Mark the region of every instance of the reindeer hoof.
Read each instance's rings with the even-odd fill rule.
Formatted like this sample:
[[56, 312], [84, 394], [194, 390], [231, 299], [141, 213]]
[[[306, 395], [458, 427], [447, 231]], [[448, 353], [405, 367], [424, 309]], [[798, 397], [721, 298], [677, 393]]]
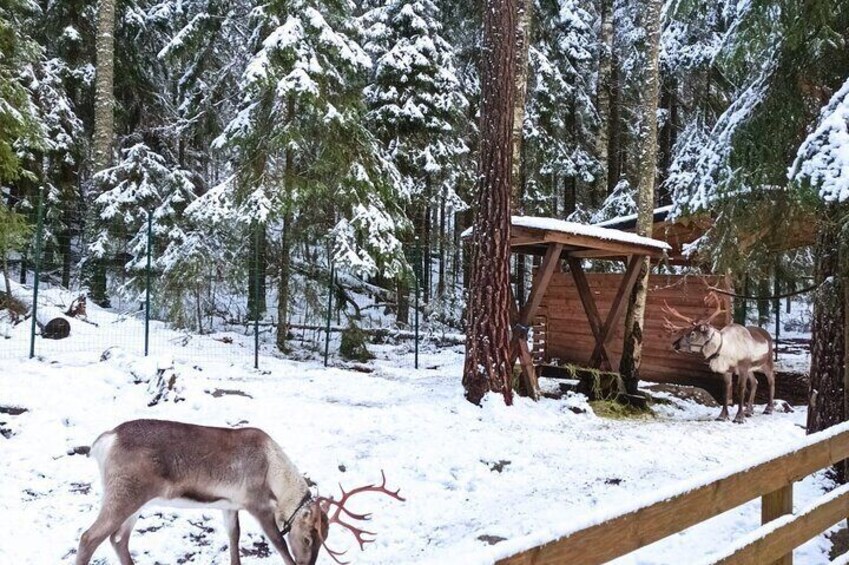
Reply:
[[769, 415], [773, 413], [773, 411], [774, 411], [772, 407], [768, 407], [764, 410], [764, 414], [767, 415]]
[[714, 420], [717, 421], [727, 421], [730, 419], [729, 418], [728, 414], [721, 414]]
[[736, 424], [744, 424], [745, 422], [745, 417], [739, 415], [735, 417], [733, 421]]

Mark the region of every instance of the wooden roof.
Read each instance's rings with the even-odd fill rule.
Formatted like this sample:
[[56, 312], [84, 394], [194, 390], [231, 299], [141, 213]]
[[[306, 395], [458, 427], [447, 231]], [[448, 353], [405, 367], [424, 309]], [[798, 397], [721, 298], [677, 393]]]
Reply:
[[[688, 216], [671, 219], [669, 215], [673, 206], [664, 206], [654, 210], [652, 238], [668, 243], [671, 248], [668, 257], [671, 263], [699, 263], [699, 257], [692, 255], [685, 255], [684, 247], [693, 243], [706, 234], [713, 225], [715, 220], [708, 211]], [[772, 252], [786, 251], [812, 245], [816, 242], [816, 222], [814, 216], [799, 210], [788, 210], [781, 224], [758, 230], [753, 230], [742, 237], [739, 243], [742, 248], [749, 248], [759, 243]], [[636, 215], [628, 215], [601, 222], [594, 226], [620, 230], [633, 233], [636, 227]], [[770, 210], [762, 210], [766, 214]]]
[[563, 245], [563, 253], [576, 258], [619, 258], [632, 255], [659, 257], [672, 248], [667, 243], [659, 240], [639, 236], [620, 230], [588, 225], [551, 218], [524, 216], [512, 216], [511, 221], [511, 247], [514, 252], [540, 255], [545, 253], [547, 247], [554, 243]]

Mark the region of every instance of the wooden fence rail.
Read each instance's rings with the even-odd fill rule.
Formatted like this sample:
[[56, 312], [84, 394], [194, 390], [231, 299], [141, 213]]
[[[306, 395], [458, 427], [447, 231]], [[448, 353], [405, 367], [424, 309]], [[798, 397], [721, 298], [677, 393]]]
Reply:
[[716, 557], [716, 563], [731, 564], [775, 564], [792, 565], [792, 550], [849, 516], [849, 486], [841, 487], [818, 499], [814, 504], [793, 515], [792, 492], [793, 483], [817, 471], [849, 458], [849, 422], [825, 431], [813, 434], [781, 455], [748, 467], [743, 467], [698, 486], [627, 512], [609, 520], [578, 530], [563, 537], [499, 560], [497, 565], [588, 565], [604, 563], [686, 529], [756, 498], [762, 498], [762, 527], [727, 552]]

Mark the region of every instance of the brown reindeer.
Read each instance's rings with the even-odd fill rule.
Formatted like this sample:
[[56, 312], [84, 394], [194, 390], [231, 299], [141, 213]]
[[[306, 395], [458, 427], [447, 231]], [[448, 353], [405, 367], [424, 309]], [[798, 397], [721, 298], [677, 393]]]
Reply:
[[[678, 336], [673, 342], [673, 348], [678, 351], [700, 354], [704, 357], [713, 372], [722, 374], [725, 382], [725, 394], [722, 411], [716, 420], [727, 420], [729, 416], [728, 407], [732, 400], [732, 374], [738, 374], [738, 411], [734, 419], [734, 423], [743, 423], [746, 416], [752, 416], [754, 398], [757, 386], [754, 371], [765, 373], [769, 386], [769, 398], [764, 414], [773, 413], [775, 383], [773, 361], [773, 342], [769, 332], [757, 327], [747, 327], [732, 323], [719, 330], [711, 324], [722, 312], [721, 302], [716, 293], [712, 292], [705, 298], [706, 304], [715, 303], [716, 310], [708, 316], [698, 320], [685, 316], [667, 304], [663, 310], [669, 315], [684, 322], [683, 326], [666, 318], [666, 329]], [[749, 401], [744, 403], [747, 381], [750, 386]]]
[[[81, 537], [75, 565], [87, 565], [97, 547], [109, 536], [122, 565], [133, 564], [128, 546], [129, 538], [139, 511], [148, 504], [222, 509], [230, 543], [229, 549], [231, 565], [240, 565], [239, 543], [240, 529], [238, 511], [245, 510], [257, 520], [271, 543], [287, 565], [314, 565], [322, 545], [336, 562], [343, 552], [332, 551], [325, 543], [330, 523], [336, 523], [351, 530], [361, 547], [375, 540], [363, 537], [375, 535], [342, 520], [342, 513], [352, 520], [368, 520], [371, 516], [352, 513], [344, 506], [351, 496], [364, 492], [379, 492], [403, 501], [398, 491], [387, 490], [385, 474], [381, 485], [367, 485], [342, 493], [342, 499], [313, 496], [307, 482], [276, 442], [261, 430], [254, 428], [228, 429], [157, 420], [137, 420], [124, 423], [98, 437], [90, 451], [99, 464], [104, 490], [101, 510], [95, 522]], [[291, 555], [285, 538], [287, 534], [292, 550]]]

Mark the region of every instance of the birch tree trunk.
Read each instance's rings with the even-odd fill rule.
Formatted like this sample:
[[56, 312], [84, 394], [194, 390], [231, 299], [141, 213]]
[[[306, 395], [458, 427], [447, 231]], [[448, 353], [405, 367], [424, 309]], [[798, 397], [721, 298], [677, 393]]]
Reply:
[[114, 44], [115, 10], [116, 0], [100, 0], [97, 21], [96, 54], [95, 103], [93, 152], [95, 172], [99, 172], [109, 166], [114, 135]]
[[487, 0], [484, 11], [483, 44], [481, 62], [481, 96], [480, 129], [481, 135], [476, 213], [471, 244], [472, 263], [468, 302], [466, 353], [463, 381], [466, 399], [478, 405], [488, 391], [501, 392], [507, 405], [512, 404], [512, 368], [509, 363], [510, 323], [510, 294], [509, 249], [511, 197], [512, 145], [515, 93], [514, 75], [516, 66], [515, 56], [516, 0]]
[[529, 45], [531, 38], [531, 25], [533, 14], [533, 0], [516, 0], [517, 8], [517, 18], [515, 44], [515, 97], [513, 103], [512, 145], [512, 210], [516, 213], [523, 213], [523, 204], [522, 200], [523, 192], [521, 185], [522, 177], [521, 171], [522, 159], [523, 126], [527, 94]]
[[613, 33], [613, 0], [602, 0], [601, 5], [600, 57], [596, 106], [599, 118], [599, 127], [596, 140], [596, 152], [598, 157], [600, 169], [594, 183], [592, 203], [594, 208], [599, 206], [605, 199], [611, 188], [618, 181], [610, 179], [609, 153], [611, 117], [612, 67]]
[[[645, 73], [645, 82], [641, 90], [641, 115], [638, 142], [638, 213], [636, 234], [651, 237], [652, 232], [657, 154], [657, 113], [659, 93], [659, 69], [658, 60], [662, 3], [661, 0], [648, 0], [645, 4], [643, 24], [646, 31], [646, 59], [648, 68]], [[645, 257], [633, 290], [627, 313], [622, 357], [619, 370], [624, 382], [626, 390], [629, 394], [636, 394], [639, 380], [639, 370], [641, 362], [645, 310], [651, 259]]]
[[[95, 97], [93, 148], [93, 164], [95, 173], [103, 170], [111, 164], [112, 150], [114, 135], [114, 37], [116, 0], [100, 0], [97, 17]], [[108, 307], [106, 271], [106, 258], [98, 258], [92, 262], [91, 270], [90, 289], [93, 301], [101, 306]], [[98, 218], [90, 218], [93, 223], [97, 222]]]

